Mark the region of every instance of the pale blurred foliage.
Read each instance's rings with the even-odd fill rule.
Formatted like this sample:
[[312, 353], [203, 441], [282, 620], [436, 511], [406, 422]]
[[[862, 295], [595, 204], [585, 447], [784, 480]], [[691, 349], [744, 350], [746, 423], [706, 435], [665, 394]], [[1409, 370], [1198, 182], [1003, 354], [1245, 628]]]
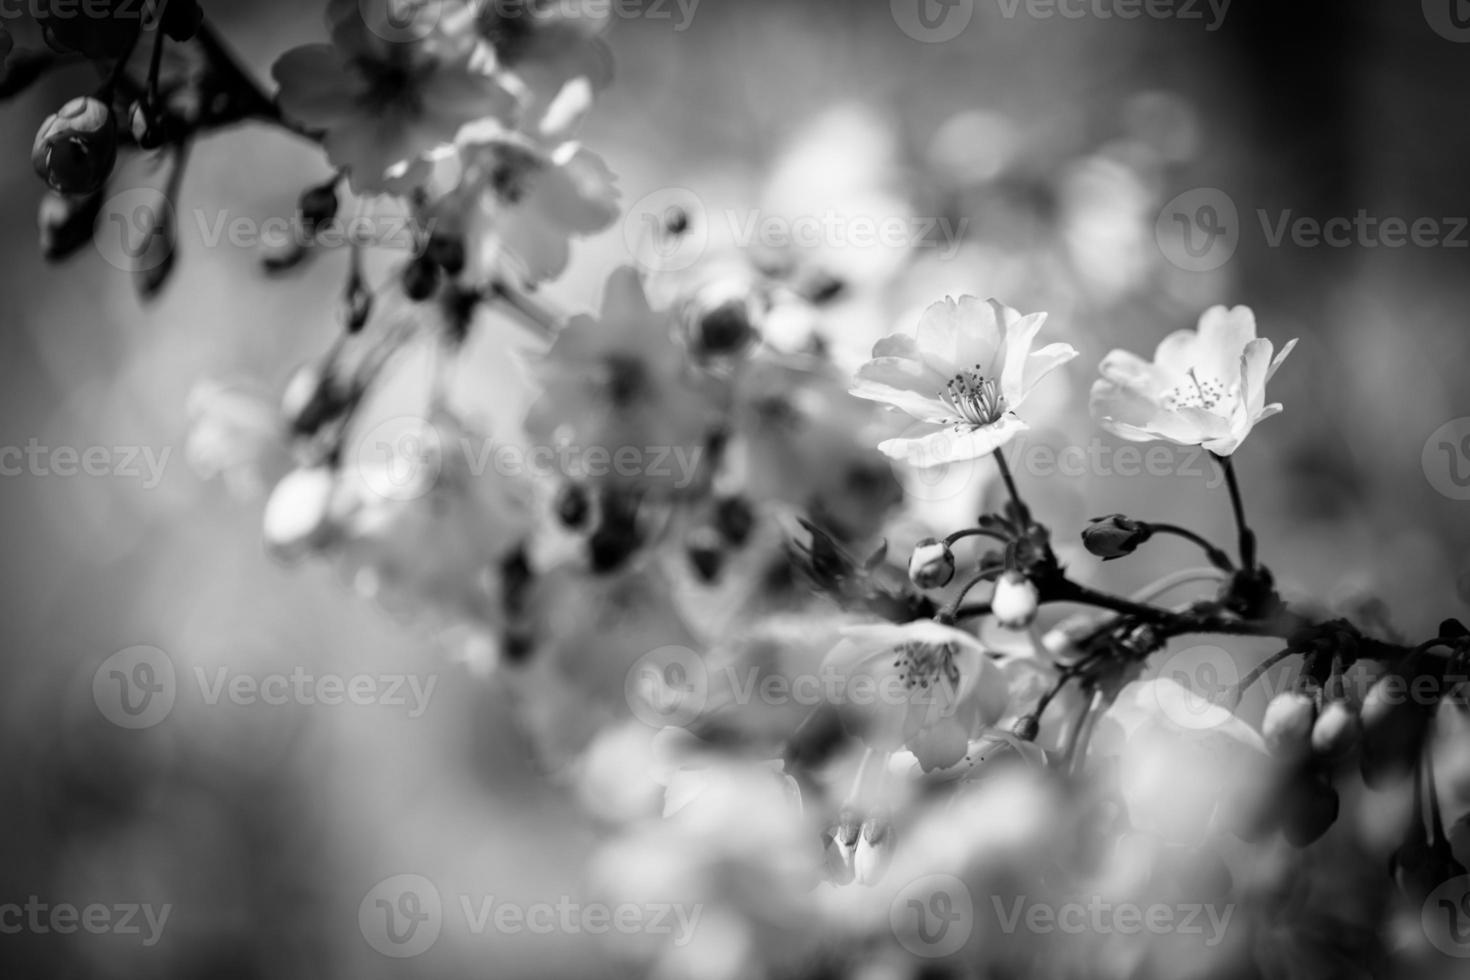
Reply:
[[[59, 269], [42, 267], [31, 232], [38, 189], [21, 147], [61, 89], [4, 106], [6, 254], [0, 280], [7, 307], [0, 401], [7, 445], [144, 446], [171, 453], [162, 484], [147, 491], [134, 479], [0, 478], [9, 560], [3, 604], [8, 637], [0, 715], [0, 770], [7, 776], [5, 895], [175, 903], [168, 943], [148, 952], [115, 938], [84, 937], [64, 953], [58, 937], [7, 937], [8, 949], [81, 977], [329, 977], [577, 975], [612, 967], [583, 937], [446, 937], [431, 957], [406, 965], [374, 955], [354, 926], [358, 899], [379, 878], [407, 870], [430, 877], [445, 896], [491, 894], [528, 902], [580, 894], [590, 831], [531, 768], [504, 701], [424, 637], [360, 601], [323, 566], [283, 570], [263, 555], [257, 510], [200, 481], [183, 462], [187, 396], [201, 378], [224, 377], [281, 386], [292, 367], [323, 349], [333, 335], [342, 256], [324, 256], [303, 274], [268, 283], [255, 253], [201, 246], [198, 223], [184, 215], [181, 265], [159, 304], [140, 310], [127, 277], [89, 252]], [[995, 293], [1021, 310], [1046, 309], [1083, 355], [1072, 368], [1067, 442], [1091, 438], [1081, 392], [1098, 357], [1115, 344], [1145, 351], [1216, 299], [1253, 304], [1265, 334], [1304, 342], [1276, 383], [1288, 412], [1259, 430], [1238, 460], [1266, 555], [1287, 588], [1313, 595], [1376, 594], [1406, 631], [1421, 633], [1455, 609], [1470, 533], [1463, 507], [1434, 495], [1418, 468], [1422, 441], [1441, 422], [1470, 411], [1459, 366], [1467, 362], [1463, 285], [1443, 274], [1453, 256], [1244, 254], [1214, 276], [1161, 268], [1148, 229], [1164, 187], [1262, 185], [1276, 166], [1269, 148], [1244, 144], [1214, 47], [1196, 37], [1188, 71], [1141, 78], [1140, 65], [1173, 43], [1163, 26], [1124, 33], [1083, 22], [1003, 22], [984, 4], [964, 42], [925, 50], [893, 29], [884, 4], [705, 3], [683, 35], [658, 22], [619, 22], [614, 38], [621, 71], [586, 133], [619, 175], [627, 202], [664, 185], [690, 186], [713, 207], [809, 208], [814, 165], [840, 205], [935, 214], [938, 202], [905, 192], [914, 169], [951, 174], [973, 190], [987, 230], [947, 264], [924, 254], [900, 296], [857, 295], [841, 306], [855, 350], [944, 292]], [[167, 650], [192, 693], [192, 669], [437, 675], [430, 711], [411, 721], [400, 708], [207, 706], [186, 695], [167, 724], [138, 734], [115, 731], [91, 710], [90, 673], [110, 652], [141, 642]], [[250, 130], [213, 137], [195, 151], [182, 206], [258, 218], [287, 213], [300, 189], [328, 175], [317, 151], [278, 134]], [[1229, 509], [1196, 478], [1091, 478], [1035, 491], [1071, 501], [1054, 530], [1067, 543], [1089, 514], [1120, 510], [1225, 536]], [[314, 4], [232, 5], [210, 5], [257, 69], [285, 47], [321, 33]], [[1435, 216], [1450, 211], [1397, 158], [1369, 154], [1360, 205]], [[592, 307], [606, 269], [626, 256], [618, 227], [575, 251], [572, 269], [548, 294], [566, 309]], [[1114, 571], [1078, 560], [1076, 570], [1126, 591], [1182, 559], [1185, 545], [1161, 542]], [[1370, 92], [1362, 110], [1379, 123], [1407, 105], [1421, 122], [1444, 111], [1426, 90]], [[458, 379], [472, 402], [515, 376], [496, 333], [472, 357], [498, 380]], [[1185, 102], [1130, 97], [1193, 78], [1206, 97], [1194, 116]], [[862, 255], [853, 267], [860, 278], [885, 268], [893, 256]], [[1049, 193], [1043, 221], [1026, 202], [1039, 186]], [[1462, 760], [1456, 798], [1470, 803]]]

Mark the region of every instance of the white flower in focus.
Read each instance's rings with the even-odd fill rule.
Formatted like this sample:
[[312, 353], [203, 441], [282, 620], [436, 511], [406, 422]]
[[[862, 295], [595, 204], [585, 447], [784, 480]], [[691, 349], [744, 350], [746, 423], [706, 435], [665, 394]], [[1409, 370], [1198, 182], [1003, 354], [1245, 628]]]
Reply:
[[924, 424], [921, 436], [886, 440], [878, 447], [889, 456], [925, 467], [976, 458], [993, 452], [1029, 426], [1016, 412], [1043, 377], [1078, 354], [1069, 344], [1057, 343], [1033, 352], [1032, 344], [1047, 315], [1041, 312], [1025, 316], [995, 300], [983, 302], [966, 295], [957, 301], [950, 297], [928, 308], [919, 322], [916, 337], [902, 332], [885, 337], [874, 346], [871, 360], [858, 369], [853, 394], [897, 408]]
[[837, 671], [845, 680], [844, 705], [862, 718], [865, 738], [876, 747], [891, 750], [903, 746], [911, 751], [925, 771], [954, 766], [964, 758], [972, 736], [1001, 717], [1008, 701], [1008, 681], [977, 638], [958, 629], [925, 619], [903, 624], [882, 623], [844, 628], [842, 641], [827, 656], [823, 668]]
[[1113, 350], [1100, 364], [1101, 379], [1095, 382], [1091, 394], [1091, 412], [1104, 429], [1128, 441], [1166, 440], [1181, 445], [1197, 445], [1222, 457], [1232, 454], [1260, 421], [1282, 411], [1282, 404], [1265, 402], [1265, 386], [1295, 346], [1294, 338], [1274, 358], [1272, 341], [1257, 337], [1254, 313], [1247, 307], [1215, 306], [1201, 316], [1197, 330], [1179, 330], [1159, 343], [1152, 364], [1127, 351]]

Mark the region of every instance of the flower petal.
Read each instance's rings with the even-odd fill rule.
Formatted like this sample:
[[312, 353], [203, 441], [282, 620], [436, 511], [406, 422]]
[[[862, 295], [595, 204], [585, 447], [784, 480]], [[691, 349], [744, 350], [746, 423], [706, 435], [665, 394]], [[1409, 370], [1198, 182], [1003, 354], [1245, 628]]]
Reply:
[[879, 450], [892, 458], [901, 460], [918, 468], [926, 468], [966, 461], [990, 454], [1030, 426], [1014, 414], [1007, 414], [995, 423], [976, 429], [956, 429], [952, 426], [946, 426], [919, 437], [888, 439], [878, 445]]

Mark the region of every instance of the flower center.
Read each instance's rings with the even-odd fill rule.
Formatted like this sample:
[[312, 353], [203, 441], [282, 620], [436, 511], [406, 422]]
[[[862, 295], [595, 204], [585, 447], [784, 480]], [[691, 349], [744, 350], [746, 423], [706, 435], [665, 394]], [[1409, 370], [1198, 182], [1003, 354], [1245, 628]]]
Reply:
[[1185, 408], [1196, 408], [1211, 412], [1226, 398], [1227, 392], [1225, 385], [1220, 380], [1213, 378], [1201, 379], [1194, 368], [1188, 370], [1188, 383], [1178, 385], [1165, 394], [1163, 400], [1165, 407], [1170, 409]]
[[957, 689], [960, 681], [960, 672], [954, 661], [954, 656], [958, 649], [955, 644], [928, 644], [910, 640], [896, 648], [893, 666], [898, 669], [900, 681], [910, 690], [919, 689], [927, 690], [942, 677], [947, 679], [952, 687]]
[[958, 427], [966, 426], [981, 427], [992, 424], [1001, 418], [1007, 411], [1005, 398], [1001, 391], [997, 380], [985, 377], [981, 372], [981, 366], [977, 363], [973, 368], [961, 372], [948, 382], [944, 391], [938, 394], [939, 400], [952, 410], [957, 417], [950, 422]]
[[628, 409], [640, 400], [649, 387], [647, 373], [642, 362], [633, 357], [613, 353], [605, 358], [599, 382], [604, 396], [614, 409]]

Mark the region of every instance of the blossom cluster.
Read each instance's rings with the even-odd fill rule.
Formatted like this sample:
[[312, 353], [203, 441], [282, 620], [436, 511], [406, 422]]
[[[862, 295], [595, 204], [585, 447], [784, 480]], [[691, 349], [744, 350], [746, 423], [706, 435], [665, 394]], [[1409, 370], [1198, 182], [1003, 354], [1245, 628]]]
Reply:
[[[858, 357], [843, 349], [844, 327], [873, 296], [833, 257], [717, 249], [677, 268], [644, 258], [609, 271], [596, 312], [562, 313], [540, 291], [567, 271], [576, 241], [609, 229], [621, 213], [614, 174], [578, 133], [612, 76], [603, 4], [328, 0], [328, 40], [283, 53], [268, 95], [233, 58], [193, 2], [174, 0], [159, 23], [42, 24], [49, 44], [105, 67], [103, 88], [64, 105], [37, 134], [33, 162], [47, 184], [42, 245], [59, 259], [85, 240], [121, 151], [164, 154], [181, 173], [192, 139], [252, 120], [282, 127], [318, 144], [335, 175], [300, 196], [305, 228], [327, 225], [346, 202], [410, 214], [427, 239], [375, 286], [352, 242], [338, 339], [272, 398], [237, 386], [201, 384], [190, 403], [192, 463], [245, 493], [264, 491], [263, 538], [283, 561], [331, 563], [357, 591], [423, 630], [507, 690], [543, 763], [601, 836], [592, 879], [611, 901], [701, 907], [703, 925], [676, 946], [637, 936], [621, 952], [656, 976], [728, 977], [920, 972], [930, 959], [975, 976], [1030, 972], [1128, 976], [1237, 975], [1290, 956], [1352, 958], [1320, 934], [1358, 929], [1372, 913], [1289, 897], [1306, 868], [1322, 874], [1351, 844], [1338, 814], [1357, 781], [1412, 797], [1395, 827], [1394, 876], [1410, 911], [1462, 876], [1427, 769], [1441, 702], [1470, 658], [1470, 630], [1452, 620], [1415, 645], [1282, 598], [1249, 523], [1234, 462], [1258, 424], [1283, 410], [1265, 391], [1293, 348], [1260, 336], [1250, 308], [1216, 306], [1160, 341], [1151, 360], [1120, 349], [1103, 357], [1089, 395], [1094, 423], [1121, 440], [1200, 447], [1222, 470], [1238, 537], [1227, 549], [1188, 529], [1119, 513], [1096, 518], [1067, 541], [1055, 536], [1006, 463], [1006, 449], [1030, 429], [1052, 426], [1079, 357], [1069, 325], [992, 300], [934, 290]], [[1094, 927], [1066, 942], [994, 909], [1078, 906], [1241, 909], [1223, 935]], [[1212, 698], [1150, 667], [1178, 638], [1213, 634], [1274, 643], [1266, 662]], [[1075, 568], [1131, 556], [1161, 534], [1200, 545], [1209, 567], [1129, 597], [1094, 589]], [[382, 420], [374, 404], [414, 357], [431, 363], [433, 380], [411, 416]], [[1253, 685], [1289, 659], [1302, 673], [1254, 719], [1240, 706]], [[673, 254], [699, 217], [670, 207], [653, 230], [652, 253]], [[925, 497], [929, 475], [959, 467], [975, 479], [953, 495], [963, 517]], [[551, 465], [509, 470], [486, 464], [496, 439], [531, 448]], [[928, 289], [918, 259], [885, 269], [894, 292]], [[505, 377], [468, 378], [479, 343], [492, 345]], [[481, 417], [466, 388], [504, 386], [493, 417]], [[7, 79], [18, 87], [46, 58], [8, 54]], [[1435, 698], [1396, 700], [1383, 685], [1428, 680]], [[1204, 582], [1207, 592], [1177, 607], [1159, 601], [1171, 589]], [[143, 270], [145, 296], [164, 288], [171, 261]], [[316, 245], [298, 241], [273, 267], [298, 265]]]

